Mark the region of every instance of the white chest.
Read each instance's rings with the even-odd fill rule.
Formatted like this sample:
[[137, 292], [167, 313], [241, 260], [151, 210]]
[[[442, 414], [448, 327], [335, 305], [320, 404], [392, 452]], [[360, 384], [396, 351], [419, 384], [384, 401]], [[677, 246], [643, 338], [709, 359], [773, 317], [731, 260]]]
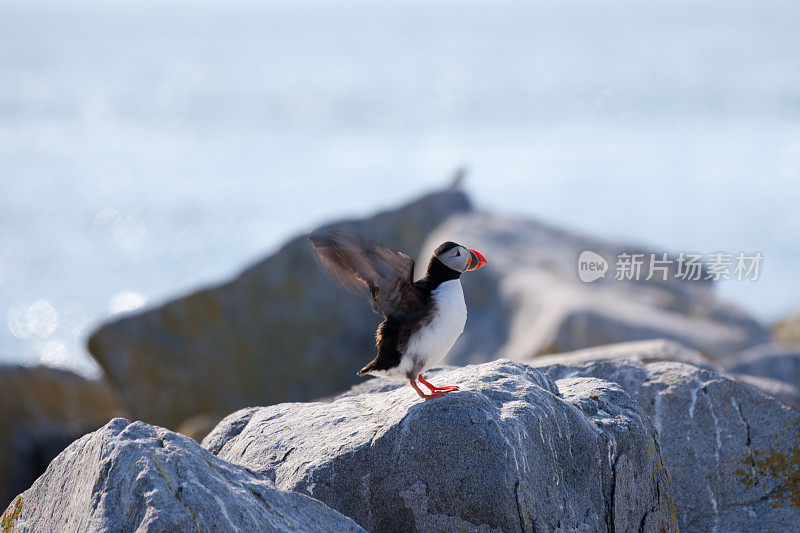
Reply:
[[466, 323], [467, 313], [462, 287], [459, 280], [451, 280], [441, 284], [431, 293], [435, 307], [433, 318], [429, 323], [418, 330], [409, 340], [404, 359], [414, 360], [415, 365], [425, 369], [438, 363], [450, 350], [462, 332]]

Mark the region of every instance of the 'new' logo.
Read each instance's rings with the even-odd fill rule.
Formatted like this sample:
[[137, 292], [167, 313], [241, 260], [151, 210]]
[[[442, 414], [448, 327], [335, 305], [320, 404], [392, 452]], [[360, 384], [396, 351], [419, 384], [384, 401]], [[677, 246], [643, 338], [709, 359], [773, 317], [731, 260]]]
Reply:
[[578, 259], [578, 275], [582, 282], [592, 282], [600, 278], [604, 278], [605, 274], [608, 269], [608, 263], [602, 256], [592, 251], [586, 250], [581, 253]]

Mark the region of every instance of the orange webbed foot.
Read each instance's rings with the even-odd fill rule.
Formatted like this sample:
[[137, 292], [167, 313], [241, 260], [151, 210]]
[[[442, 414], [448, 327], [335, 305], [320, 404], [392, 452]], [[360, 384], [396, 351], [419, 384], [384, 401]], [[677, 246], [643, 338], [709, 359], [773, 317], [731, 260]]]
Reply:
[[459, 390], [459, 386], [440, 386], [442, 387], [435, 386], [424, 379], [422, 375], [420, 374], [417, 379], [426, 386], [431, 392], [430, 394], [423, 392], [418, 386], [415, 380], [409, 378], [410, 383], [420, 397], [426, 400], [436, 398], [442, 396], [451, 392]]

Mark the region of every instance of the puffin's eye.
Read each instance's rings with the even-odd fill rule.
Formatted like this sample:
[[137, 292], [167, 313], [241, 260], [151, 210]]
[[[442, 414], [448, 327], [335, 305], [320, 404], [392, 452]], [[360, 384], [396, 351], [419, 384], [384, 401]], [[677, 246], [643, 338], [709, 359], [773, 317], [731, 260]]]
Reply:
[[461, 250], [457, 250], [457, 252], [456, 256], [459, 257], [461, 256], [460, 251]]

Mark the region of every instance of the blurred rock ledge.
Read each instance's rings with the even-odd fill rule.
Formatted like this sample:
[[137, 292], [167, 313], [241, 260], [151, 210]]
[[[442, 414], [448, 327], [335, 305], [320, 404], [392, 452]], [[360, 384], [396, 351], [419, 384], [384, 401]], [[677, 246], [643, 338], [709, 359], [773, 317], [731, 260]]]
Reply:
[[[89, 348], [120, 393], [124, 404], [133, 417], [174, 428], [191, 417], [228, 412], [246, 406], [315, 399], [339, 393], [359, 381], [354, 372], [374, 355], [374, 332], [379, 320], [363, 299], [338, 288], [321, 274], [302, 235], [231, 281], [101, 326], [89, 339]], [[434, 247], [448, 239], [482, 250], [489, 259], [489, 266], [462, 278], [470, 312], [466, 329], [449, 356], [448, 363], [460, 364], [489, 361], [499, 357], [521, 360], [538, 355], [585, 348], [617, 342], [661, 338], [675, 340], [698, 351], [694, 356], [713, 361], [769, 341], [769, 332], [746, 313], [716, 298], [710, 281], [689, 282], [680, 280], [628, 282], [603, 279], [584, 284], [577, 276], [577, 258], [583, 250], [592, 250], [612, 260], [619, 252], [648, 252], [645, 248], [572, 233], [531, 220], [474, 212], [464, 192], [448, 190], [427, 195], [399, 208], [362, 219], [337, 222], [328, 226], [355, 232], [416, 255], [421, 269]]]
[[771, 394], [786, 404], [791, 406], [800, 411], [800, 346], [788, 348], [774, 344], [767, 344], [755, 347], [726, 359], [723, 366], [724, 371]]
[[[661, 338], [677, 341], [698, 351], [713, 361], [769, 341], [769, 331], [743, 311], [716, 297], [710, 281], [684, 281], [671, 276], [666, 280], [620, 281], [613, 279], [613, 260], [619, 253], [651, 253], [657, 250], [582, 235], [554, 228], [533, 220], [472, 212], [450, 218], [430, 235], [422, 251], [430, 252], [443, 240], [462, 242], [482, 251], [489, 261], [489, 266], [463, 278], [464, 291], [468, 298], [469, 315], [466, 329], [449, 356], [449, 363], [472, 362], [500, 357], [516, 360], [619, 342]], [[611, 270], [606, 277], [588, 284], [579, 280], [577, 267], [579, 255], [586, 250], [594, 251], [609, 260]], [[641, 272], [648, 272], [646, 263]]]
[[733, 356], [725, 360], [724, 368], [729, 372], [763, 377], [781, 381], [800, 388], [800, 346], [793, 348], [786, 348], [772, 344], [766, 344], [751, 349]]
[[[312, 399], [339, 392], [360, 380], [354, 372], [373, 356], [375, 331], [380, 320], [363, 298], [343, 291], [322, 274], [312, 255], [305, 234], [288, 241], [279, 251], [245, 271], [232, 281], [104, 325], [89, 338], [88, 346], [112, 383], [119, 388], [123, 402], [134, 418], [174, 428], [185, 420], [200, 414], [219, 412], [228, 413], [243, 406]], [[416, 253], [429, 233], [451, 215], [471, 209], [469, 200], [463, 192], [449, 190], [424, 196], [404, 206], [363, 219], [341, 221], [326, 226], [364, 235], [394, 248]]]
[[588, 362], [617, 359], [642, 362], [644, 363], [664, 361], [680, 362], [708, 369], [714, 369], [712, 361], [701, 353], [677, 342], [664, 339], [655, 339], [643, 341], [633, 341], [600, 346], [569, 352], [538, 356], [527, 361], [537, 367], [555, 364], [572, 365]]
[[796, 314], [776, 323], [772, 327], [772, 332], [775, 342], [786, 347], [793, 347], [800, 350], [800, 314]]
[[14, 496], [28, 487], [45, 469], [51, 460], [73, 440], [103, 425], [111, 418], [125, 414], [114, 393], [105, 381], [87, 379], [71, 372], [40, 366], [32, 367], [4, 365], [0, 367], [0, 507], [5, 507]]

